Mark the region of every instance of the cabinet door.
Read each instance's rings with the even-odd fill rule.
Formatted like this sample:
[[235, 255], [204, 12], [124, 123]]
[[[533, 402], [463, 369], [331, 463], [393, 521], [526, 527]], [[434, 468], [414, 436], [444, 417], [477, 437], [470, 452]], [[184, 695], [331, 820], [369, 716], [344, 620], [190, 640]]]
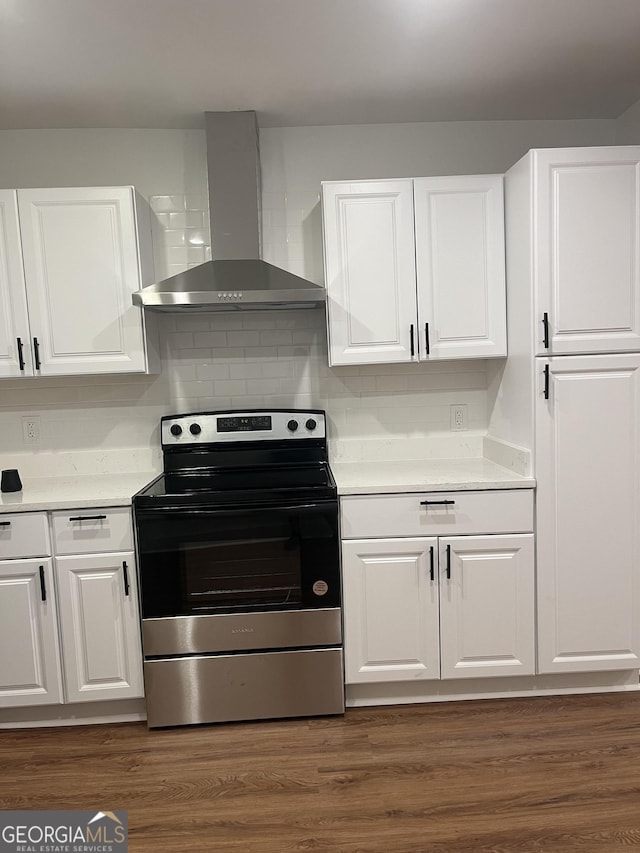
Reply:
[[469, 176], [424, 178], [414, 179], [417, 286], [421, 360], [506, 356], [506, 310], [503, 179], [501, 175]]
[[30, 336], [18, 220], [16, 193], [12, 190], [0, 190], [0, 377], [8, 377], [32, 375], [32, 365], [30, 343]]
[[0, 707], [9, 707], [58, 704], [63, 702], [58, 643], [55, 594], [50, 557], [38, 560], [9, 560], [0, 562], [0, 679]]
[[142, 658], [135, 578], [135, 564], [133, 551], [110, 554], [60, 557], [56, 558], [61, 632], [67, 702], [77, 702], [138, 697], [143, 696], [142, 679]]
[[[543, 673], [600, 670], [637, 669], [640, 664], [640, 506], [640, 354], [552, 358], [540, 359], [536, 427], [538, 626], [538, 670]], [[543, 367], [549, 364], [549, 400], [543, 398]]]
[[141, 309], [132, 305], [131, 295], [140, 285], [133, 189], [125, 188], [98, 188], [19, 190], [18, 195], [27, 297], [32, 336], [35, 340], [34, 367], [39, 375], [145, 371], [145, 357]]
[[385, 682], [424, 679], [437, 679], [439, 675], [438, 598], [437, 587], [437, 540], [433, 538], [401, 539], [353, 540], [343, 543], [343, 581], [346, 683]]
[[[569, 354], [640, 350], [640, 147], [615, 148], [546, 150], [534, 152], [537, 219], [535, 223], [537, 303], [536, 353]], [[544, 314], [548, 315], [548, 349], [544, 346], [542, 328]]]
[[411, 337], [417, 335], [416, 318], [415, 260], [412, 181], [353, 182], [323, 184], [323, 206], [325, 277], [327, 292], [327, 315], [330, 365], [404, 362], [411, 361], [417, 353], [417, 338], [414, 342], [412, 357]]
[[535, 671], [534, 605], [535, 599], [533, 534], [524, 535], [444, 538], [439, 540], [440, 572], [441, 678], [469, 678], [512, 675], [532, 675]]

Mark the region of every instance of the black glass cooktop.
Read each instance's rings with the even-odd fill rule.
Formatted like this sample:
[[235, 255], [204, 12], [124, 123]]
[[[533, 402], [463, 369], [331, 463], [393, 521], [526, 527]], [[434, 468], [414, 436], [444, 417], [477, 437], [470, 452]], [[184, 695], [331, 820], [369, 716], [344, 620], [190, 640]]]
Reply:
[[211, 470], [182, 471], [162, 474], [137, 494], [134, 498], [134, 506], [159, 507], [173, 505], [222, 504], [251, 502], [270, 503], [283, 500], [324, 500], [336, 498], [336, 488], [328, 465], [321, 464], [309, 466], [273, 467], [215, 471]]

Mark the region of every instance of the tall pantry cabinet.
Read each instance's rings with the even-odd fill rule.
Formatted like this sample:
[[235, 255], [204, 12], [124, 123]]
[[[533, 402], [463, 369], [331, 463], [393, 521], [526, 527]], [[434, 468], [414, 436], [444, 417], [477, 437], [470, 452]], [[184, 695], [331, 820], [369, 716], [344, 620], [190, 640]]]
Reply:
[[505, 175], [505, 188], [508, 328], [510, 359], [494, 372], [490, 389], [494, 402], [489, 433], [517, 445], [532, 447], [536, 490], [538, 673], [552, 673], [636, 669], [640, 666], [640, 146], [531, 151]]

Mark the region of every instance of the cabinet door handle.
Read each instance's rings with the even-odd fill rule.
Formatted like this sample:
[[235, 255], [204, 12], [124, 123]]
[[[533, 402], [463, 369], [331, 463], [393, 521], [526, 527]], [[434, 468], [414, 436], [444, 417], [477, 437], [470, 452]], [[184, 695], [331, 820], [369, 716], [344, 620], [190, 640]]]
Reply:
[[455, 500], [445, 499], [443, 500], [425, 500], [420, 502], [420, 506], [439, 505], [455, 505]]
[[130, 589], [128, 575], [128, 569], [126, 561], [123, 561], [122, 565], [123, 569], [124, 588], [125, 592], [125, 596], [129, 596], [129, 591]]
[[547, 400], [549, 399], [550, 389], [550, 369], [548, 363], [544, 369], [544, 399]]
[[434, 552], [434, 548], [432, 545], [430, 548], [430, 580], [433, 581], [435, 580], [435, 569]]
[[451, 546], [447, 544], [446, 549], [446, 578], [449, 579], [451, 578]]
[[544, 312], [542, 321], [543, 327], [543, 344], [544, 348], [549, 349], [549, 316], [547, 312]]
[[411, 357], [413, 358], [415, 354], [414, 337], [414, 324], [410, 324], [410, 347]]
[[24, 372], [25, 367], [25, 363], [23, 353], [23, 344], [21, 338], [17, 337], [16, 339], [17, 345], [19, 365], [19, 369]]
[[41, 593], [41, 598], [43, 602], [46, 602], [46, 588], [44, 566], [42, 564], [39, 568], [40, 583]]
[[1, 522], [0, 523], [0, 527], [9, 527], [11, 526], [11, 522], [9, 521], [3, 521]]
[[425, 351], [428, 356], [430, 353], [429, 326], [429, 323], [425, 323], [425, 344], [426, 348]]
[[107, 518], [107, 515], [96, 515], [94, 516], [79, 516], [69, 517], [69, 522], [74, 522], [94, 520], [103, 520]]
[[37, 337], [33, 337], [33, 342], [35, 361], [35, 370], [39, 370], [41, 366], [41, 362], [39, 352], [39, 348], [40, 348]]

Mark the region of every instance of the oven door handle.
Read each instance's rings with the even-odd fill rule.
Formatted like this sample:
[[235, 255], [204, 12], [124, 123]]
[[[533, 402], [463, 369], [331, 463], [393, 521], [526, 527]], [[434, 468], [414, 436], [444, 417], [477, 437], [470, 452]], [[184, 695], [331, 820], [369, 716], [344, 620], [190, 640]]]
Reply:
[[176, 507], [157, 509], [138, 509], [136, 515], [139, 520], [154, 519], [161, 518], [167, 520], [174, 519], [178, 516], [195, 518], [212, 516], [219, 517], [242, 514], [247, 515], [257, 513], [262, 513], [266, 510], [281, 511], [294, 511], [308, 509], [315, 509], [338, 503], [332, 500], [330, 501], [322, 501], [291, 505], [284, 505], [276, 503], [257, 506], [234, 505], [233, 508], [226, 506], [207, 509], [197, 509], [182, 507]]

